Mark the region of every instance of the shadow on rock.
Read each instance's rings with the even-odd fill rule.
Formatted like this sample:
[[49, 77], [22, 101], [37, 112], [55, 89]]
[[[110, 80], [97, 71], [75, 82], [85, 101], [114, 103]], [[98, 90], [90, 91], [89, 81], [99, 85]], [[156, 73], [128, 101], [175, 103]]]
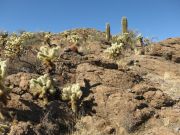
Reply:
[[90, 96], [89, 96], [92, 92], [90, 89], [99, 85], [101, 85], [101, 83], [97, 83], [91, 86], [90, 84], [90, 80], [84, 79], [85, 87], [82, 88], [83, 93], [83, 97], [84, 99], [82, 103], [82, 106], [80, 110], [81, 115], [85, 115], [87, 114], [91, 115], [92, 113], [96, 113], [96, 111], [92, 108], [95, 106], [97, 106], [97, 103], [93, 102], [95, 101], [94, 97]]
[[35, 122], [39, 122], [41, 117], [43, 113], [43, 108], [34, 103], [35, 102], [24, 100], [25, 99], [20, 99], [20, 102], [25, 105], [30, 109], [28, 110], [20, 110], [13, 108], [7, 108], [8, 112], [11, 111], [9, 112], [13, 112], [15, 119], [17, 119], [19, 121], [23, 121], [27, 122], [25, 121]]

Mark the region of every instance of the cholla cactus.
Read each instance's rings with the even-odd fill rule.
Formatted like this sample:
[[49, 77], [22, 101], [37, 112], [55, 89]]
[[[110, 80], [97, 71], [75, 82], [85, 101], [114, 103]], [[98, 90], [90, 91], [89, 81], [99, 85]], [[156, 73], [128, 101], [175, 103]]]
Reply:
[[78, 84], [73, 84], [67, 87], [63, 88], [62, 93], [62, 99], [65, 100], [70, 100], [71, 102], [71, 107], [73, 111], [73, 112], [77, 112], [77, 100], [81, 98], [82, 94], [82, 92], [80, 88], [80, 85]]
[[106, 38], [109, 42], [111, 38], [110, 25], [108, 22], [106, 25]]
[[[6, 61], [2, 61], [0, 58], [0, 96], [1, 102], [6, 103], [7, 101], [7, 96], [9, 92], [10, 89], [4, 86], [4, 79], [6, 75], [7, 65], [7, 61], [5, 60]], [[0, 133], [4, 132], [4, 130], [8, 127], [6, 125], [2, 124], [0, 124]], [[0, 111], [0, 120], [4, 120], [4, 117], [2, 113]]]
[[58, 47], [53, 47], [51, 48], [47, 46], [42, 46], [41, 45], [40, 50], [37, 55], [37, 58], [42, 61], [45, 62], [52, 62], [58, 58], [59, 57], [60, 47], [56, 46]]
[[34, 35], [33, 33], [29, 32], [23, 32], [20, 36], [20, 38], [24, 39], [24, 40], [32, 38]]
[[123, 43], [117, 44], [119, 43], [116, 43], [112, 44], [112, 46], [106, 49], [105, 52], [106, 53], [108, 53], [110, 58], [115, 58], [120, 55], [123, 47]]
[[24, 32], [24, 33], [18, 36], [16, 33], [13, 33], [7, 40], [5, 48], [5, 56], [9, 57], [13, 57], [17, 55], [20, 55], [23, 50], [24, 45], [28, 39], [29, 40], [31, 37], [32, 39], [33, 34], [29, 32]]
[[7, 64], [6, 66], [7, 61], [2, 61], [0, 58], [0, 82], [3, 80], [6, 74], [6, 72]]
[[2, 102], [6, 103], [6, 99], [8, 98], [6, 98], [10, 90], [10, 89], [4, 86], [4, 79], [6, 75], [7, 66], [6, 62], [7, 63], [6, 61], [2, 61], [0, 58], [0, 98], [2, 101]]
[[128, 31], [128, 33], [126, 33], [122, 34], [122, 33], [118, 35], [113, 37], [112, 40], [113, 43], [117, 43], [118, 44], [122, 43], [125, 45], [123, 46], [125, 49], [130, 48], [133, 50], [135, 49], [136, 45], [138, 40], [137, 33], [136, 31]]
[[3, 123], [2, 125], [0, 122], [0, 134], [5, 134], [6, 129], [9, 129], [10, 126]]
[[6, 44], [8, 36], [8, 33], [6, 32], [4, 32], [0, 34], [0, 45], [4, 45], [3, 46]]
[[45, 34], [44, 37], [44, 44], [46, 44], [50, 45], [51, 44], [51, 40], [52, 34], [49, 32], [45, 33], [43, 34]]
[[137, 39], [139, 42], [142, 48], [144, 46], [143, 39], [143, 37], [140, 33], [137, 37]]
[[12, 35], [8, 38], [8, 39], [6, 43], [5, 50], [5, 56], [10, 57], [14, 57], [15, 56], [23, 49], [22, 44], [23, 41], [22, 40], [19, 36], [18, 38], [18, 35], [14, 34]]
[[129, 38], [130, 38], [128, 33], [123, 33], [125, 34], [121, 34], [117, 37], [117, 41], [116, 41], [119, 45], [119, 43], [123, 43], [127, 45]]
[[67, 37], [67, 40], [72, 43], [77, 43], [81, 40], [83, 39], [79, 36], [75, 34], [73, 35], [71, 35]]
[[127, 33], [128, 33], [128, 21], [126, 17], [122, 17], [121, 23], [122, 25], [122, 34]]
[[8, 32], [1, 32], [0, 35], [0, 37], [4, 38], [8, 37]]
[[34, 96], [37, 96], [37, 94], [39, 98], [44, 100], [44, 104], [47, 104], [48, 102], [48, 94], [53, 94], [57, 91], [56, 90], [52, 84], [52, 81], [49, 75], [47, 74], [44, 75], [39, 77], [40, 78], [35, 79], [31, 79], [30, 82], [30, 89], [31, 89]]

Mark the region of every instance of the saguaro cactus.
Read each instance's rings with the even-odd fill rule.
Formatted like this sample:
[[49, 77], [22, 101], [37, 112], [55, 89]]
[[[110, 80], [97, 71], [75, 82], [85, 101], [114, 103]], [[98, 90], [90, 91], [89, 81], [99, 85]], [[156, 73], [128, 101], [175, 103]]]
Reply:
[[121, 23], [122, 25], [122, 33], [125, 34], [123, 33], [128, 33], [128, 21], [126, 17], [122, 17]]
[[106, 25], [106, 38], [109, 42], [111, 38], [110, 25], [108, 22]]

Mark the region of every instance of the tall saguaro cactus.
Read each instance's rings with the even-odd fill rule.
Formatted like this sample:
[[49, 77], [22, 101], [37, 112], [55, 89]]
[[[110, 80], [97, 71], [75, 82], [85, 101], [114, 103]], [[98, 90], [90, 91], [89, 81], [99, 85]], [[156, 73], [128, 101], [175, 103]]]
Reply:
[[125, 34], [123, 33], [128, 33], [128, 21], [126, 17], [122, 17], [121, 23], [122, 25], [122, 33]]
[[108, 22], [106, 25], [106, 38], [109, 42], [111, 38], [110, 25]]

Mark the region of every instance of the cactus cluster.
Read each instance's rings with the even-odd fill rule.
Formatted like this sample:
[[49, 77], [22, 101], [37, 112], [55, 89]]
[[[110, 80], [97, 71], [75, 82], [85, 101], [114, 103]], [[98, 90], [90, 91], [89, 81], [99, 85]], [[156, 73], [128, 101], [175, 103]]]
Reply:
[[17, 55], [20, 55], [23, 50], [24, 45], [27, 41], [29, 39], [33, 37], [33, 34], [29, 32], [24, 32], [20, 35], [18, 35], [14, 33], [8, 37], [5, 47], [4, 54], [5, 52], [5, 56], [13, 58], [11, 57], [13, 57]]
[[137, 32], [133, 31], [130, 31], [127, 33], [122, 34], [122, 33], [118, 35], [114, 36], [113, 35], [112, 42], [113, 43], [117, 43], [118, 44], [122, 43], [125, 45], [123, 46], [125, 50], [126, 49], [130, 48], [131, 50], [135, 50], [137, 45], [139, 41], [139, 37]]
[[37, 55], [37, 58], [42, 61], [45, 62], [52, 62], [58, 58], [59, 57], [60, 47], [59, 46], [55, 47], [42, 46], [41, 45], [40, 50]]
[[30, 89], [32, 92], [34, 96], [38, 96], [41, 99], [43, 99], [45, 105], [46, 104], [48, 103], [48, 94], [51, 94], [52, 95], [56, 93], [56, 89], [54, 88], [53, 83], [49, 75], [50, 74], [45, 74], [45, 75], [38, 77], [40, 78], [35, 79], [31, 79], [30, 82]]
[[75, 33], [75, 34], [67, 36], [66, 40], [70, 42], [71, 43], [78, 43], [82, 41], [84, 39], [78, 35]]
[[71, 103], [71, 107], [73, 112], [77, 112], [77, 100], [79, 100], [81, 98], [82, 94], [82, 92], [80, 88], [80, 86], [77, 82], [77, 84], [73, 84], [64, 88], [63, 87], [62, 94], [62, 100], [70, 100]]
[[76, 32], [66, 31], [62, 33], [59, 34], [63, 36], [63, 39], [62, 37], [61, 42], [68, 42], [77, 44], [78, 43], [82, 43], [86, 40], [85, 39], [82, 35], [80, 35]]
[[68, 37], [67, 40], [71, 42], [72, 43], [78, 43], [81, 38], [77, 35], [72, 35]]

